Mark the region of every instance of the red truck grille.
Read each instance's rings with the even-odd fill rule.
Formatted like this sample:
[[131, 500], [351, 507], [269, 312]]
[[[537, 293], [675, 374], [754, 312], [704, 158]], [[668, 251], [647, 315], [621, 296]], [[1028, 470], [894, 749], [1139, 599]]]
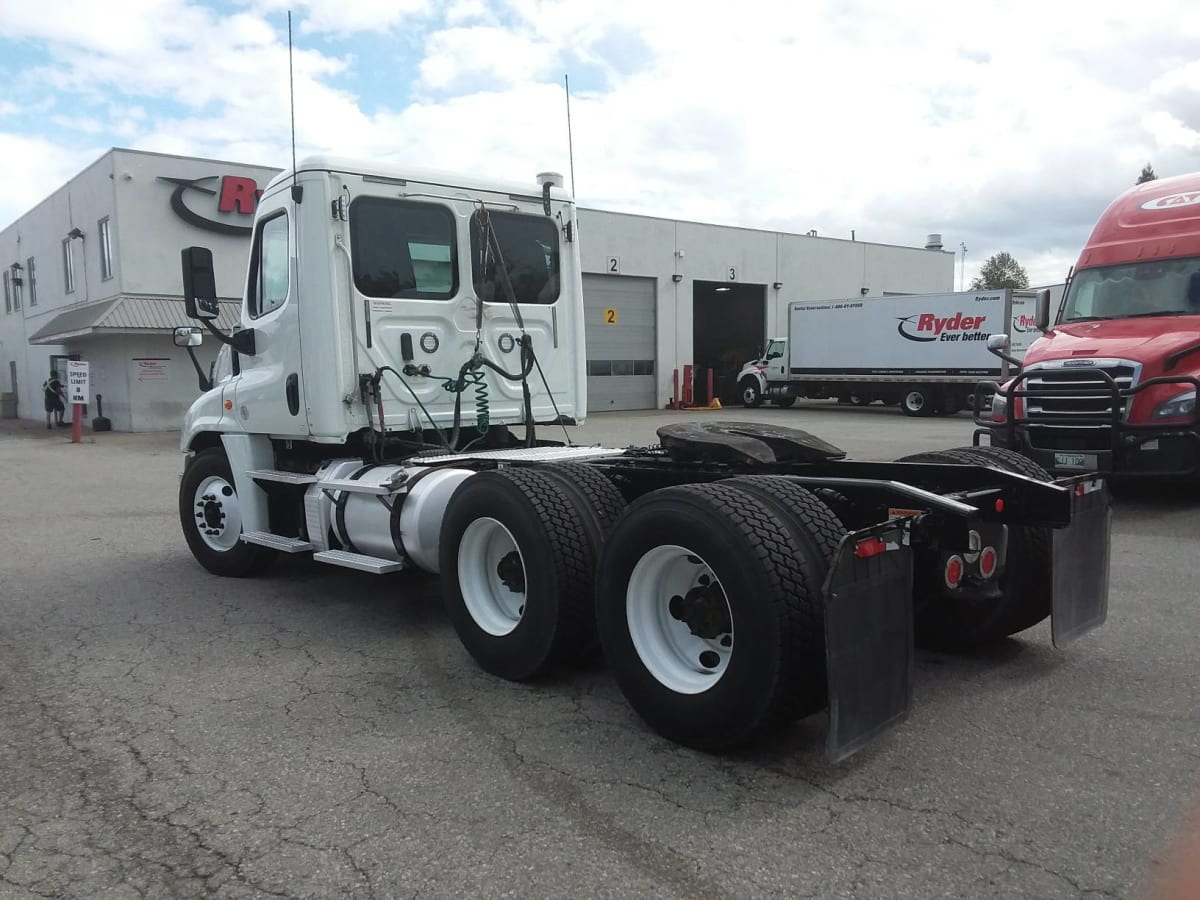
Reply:
[[1122, 360], [1097, 360], [1092, 366], [1070, 366], [1057, 362], [1036, 367], [1029, 374], [1021, 388], [1029, 393], [1023, 398], [1031, 445], [1044, 449], [1073, 450], [1104, 450], [1112, 445], [1111, 426], [1115, 401], [1119, 420], [1125, 419], [1129, 397], [1115, 395], [1111, 384], [1100, 372], [1110, 377], [1120, 391], [1125, 392], [1136, 385], [1140, 369], [1138, 364]]

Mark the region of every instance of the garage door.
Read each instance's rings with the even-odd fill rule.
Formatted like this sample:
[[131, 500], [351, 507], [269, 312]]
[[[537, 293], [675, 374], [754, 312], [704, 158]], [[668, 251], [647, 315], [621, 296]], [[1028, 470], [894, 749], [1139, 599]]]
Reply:
[[588, 386], [588, 411], [593, 412], [656, 408], [656, 296], [655, 279], [584, 274], [583, 278]]

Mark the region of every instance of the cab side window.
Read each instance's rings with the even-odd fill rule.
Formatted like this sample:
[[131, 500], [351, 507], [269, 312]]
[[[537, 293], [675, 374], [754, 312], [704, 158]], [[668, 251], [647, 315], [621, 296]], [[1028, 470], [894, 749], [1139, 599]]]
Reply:
[[249, 311], [252, 318], [267, 314], [280, 307], [286, 302], [289, 290], [290, 259], [287, 214], [281, 213], [261, 223], [255, 242], [249, 296]]

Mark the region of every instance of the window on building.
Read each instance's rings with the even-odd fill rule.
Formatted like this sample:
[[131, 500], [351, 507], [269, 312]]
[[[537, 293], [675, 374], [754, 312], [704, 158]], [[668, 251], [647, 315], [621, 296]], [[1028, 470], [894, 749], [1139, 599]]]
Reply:
[[12, 274], [13, 310], [20, 311], [22, 307], [23, 277], [23, 273], [18, 265], [11, 270]]
[[12, 312], [12, 300], [10, 290], [10, 281], [9, 270], [6, 268], [3, 272], [3, 279], [5, 306], [5, 310], [6, 314]]
[[72, 239], [67, 238], [62, 241], [62, 246], [64, 277], [64, 293], [72, 293], [75, 288]]
[[29, 304], [31, 308], [37, 305], [35, 258], [31, 256], [27, 260], [27, 275], [29, 291]]
[[98, 221], [99, 245], [100, 260], [102, 280], [107, 280], [111, 278], [113, 273], [112, 262], [112, 249], [109, 217], [106, 217]]
[[264, 315], [282, 306], [286, 301], [289, 289], [289, 254], [288, 221], [286, 214], [281, 213], [265, 221], [260, 225], [254, 250], [252, 275], [254, 287], [250, 293], [250, 316], [255, 317]]
[[350, 216], [353, 268], [356, 288], [365, 296], [385, 298], [448, 299], [456, 294], [458, 283], [455, 223], [452, 211], [442, 206], [376, 197], [361, 197], [352, 202]]

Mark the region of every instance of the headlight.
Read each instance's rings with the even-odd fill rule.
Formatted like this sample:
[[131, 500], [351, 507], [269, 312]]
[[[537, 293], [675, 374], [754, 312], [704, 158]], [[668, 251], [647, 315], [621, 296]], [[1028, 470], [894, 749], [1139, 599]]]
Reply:
[[999, 422], [1003, 422], [1007, 420], [1008, 404], [1007, 398], [1002, 392], [998, 392], [993, 395], [991, 412], [993, 421]]
[[1180, 394], [1160, 404], [1155, 410], [1152, 417], [1156, 419], [1163, 418], [1174, 418], [1192, 416], [1195, 411], [1196, 403], [1196, 392], [1192, 390]]

